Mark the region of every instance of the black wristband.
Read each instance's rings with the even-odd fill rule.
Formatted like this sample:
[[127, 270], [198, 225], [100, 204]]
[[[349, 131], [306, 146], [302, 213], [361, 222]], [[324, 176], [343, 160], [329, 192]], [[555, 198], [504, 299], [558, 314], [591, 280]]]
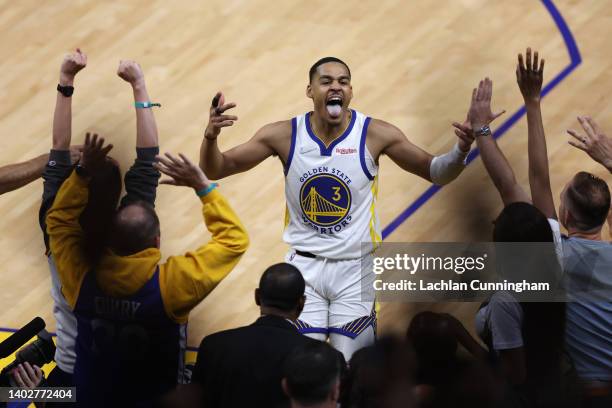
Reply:
[[67, 97], [71, 97], [74, 91], [74, 87], [72, 86], [63, 86], [60, 84], [58, 84], [57, 87], [57, 91], [61, 93], [63, 96]]

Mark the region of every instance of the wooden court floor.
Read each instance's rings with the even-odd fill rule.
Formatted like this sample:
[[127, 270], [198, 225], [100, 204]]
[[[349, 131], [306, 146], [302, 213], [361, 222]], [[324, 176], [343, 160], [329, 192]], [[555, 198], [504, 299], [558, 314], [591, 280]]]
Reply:
[[[152, 98], [163, 106], [156, 111], [162, 150], [197, 156], [211, 98], [217, 90], [223, 90], [228, 100], [236, 102], [239, 121], [219, 137], [223, 149], [248, 140], [261, 125], [294, 116], [312, 108], [305, 94], [309, 66], [320, 57], [333, 55], [344, 59], [352, 68], [355, 109], [398, 125], [412, 141], [432, 153], [446, 152], [455, 141], [450, 122], [465, 119], [472, 87], [485, 75], [494, 79], [494, 109], [507, 109], [498, 126], [523, 105], [514, 75], [516, 54], [531, 45], [546, 58], [546, 83], [572, 63], [564, 38], [550, 11], [555, 5], [573, 36], [582, 58], [543, 100], [543, 112], [548, 141], [552, 181], [556, 197], [566, 181], [579, 169], [607, 177], [604, 170], [567, 144], [566, 128], [576, 127], [576, 115], [590, 114], [612, 133], [612, 106], [607, 98], [612, 90], [612, 54], [606, 41], [612, 34], [612, 8], [608, 1], [464, 0], [424, 1], [172, 1], [1, 1], [0, 6], [0, 164], [18, 162], [48, 151], [59, 64], [64, 53], [79, 46], [89, 55], [89, 65], [77, 78], [73, 106], [73, 140], [80, 143], [86, 131], [96, 131], [115, 144], [114, 154], [126, 169], [134, 158], [135, 126], [131, 89], [115, 75], [119, 59], [136, 59], [143, 66]], [[282, 170], [278, 159], [269, 159], [248, 173], [233, 176], [221, 182], [222, 190], [247, 226], [253, 244], [231, 275], [190, 315], [189, 345], [196, 346], [205, 334], [251, 322], [257, 315], [252, 293], [265, 266], [281, 261], [288, 248], [281, 240], [285, 204]], [[0, 197], [0, 326], [18, 328], [38, 314], [54, 329], [49, 277], [37, 215], [43, 183], [39, 180], [24, 188]], [[443, 188], [386, 238], [393, 242], [468, 241], [488, 240], [501, 203], [477, 158], [452, 185]], [[162, 251], [166, 256], [197, 247], [209, 239], [201, 221], [198, 201], [188, 189], [161, 186], [157, 206], [162, 225]], [[379, 208], [383, 227], [389, 224], [430, 186], [427, 182], [402, 171], [386, 158], [381, 158]], [[414, 312], [426, 309], [455, 313], [471, 330], [474, 304], [395, 304], [382, 304], [379, 326], [381, 333], [403, 332]], [[522, 184], [527, 187], [526, 123], [523, 117], [507, 129], [500, 142]]]

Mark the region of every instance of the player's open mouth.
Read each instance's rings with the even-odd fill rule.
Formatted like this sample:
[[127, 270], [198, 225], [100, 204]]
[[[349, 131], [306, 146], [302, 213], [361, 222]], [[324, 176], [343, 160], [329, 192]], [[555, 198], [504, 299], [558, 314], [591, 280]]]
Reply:
[[334, 119], [340, 117], [342, 110], [342, 104], [343, 102], [341, 97], [337, 96], [332, 96], [327, 100], [326, 104], [326, 108], [329, 115]]

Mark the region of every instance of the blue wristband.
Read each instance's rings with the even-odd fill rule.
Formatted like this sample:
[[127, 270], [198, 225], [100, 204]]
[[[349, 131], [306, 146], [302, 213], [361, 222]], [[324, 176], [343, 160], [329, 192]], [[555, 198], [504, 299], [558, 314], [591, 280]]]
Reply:
[[200, 190], [196, 191], [196, 193], [199, 197], [203, 197], [205, 196], [215, 189], [218, 185], [217, 183], [213, 183], [207, 187]]
[[146, 101], [148, 102], [135, 102], [134, 104], [136, 108], [149, 108], [157, 106], [157, 107], [161, 107], [161, 104], [159, 103], [154, 103], [150, 102]]

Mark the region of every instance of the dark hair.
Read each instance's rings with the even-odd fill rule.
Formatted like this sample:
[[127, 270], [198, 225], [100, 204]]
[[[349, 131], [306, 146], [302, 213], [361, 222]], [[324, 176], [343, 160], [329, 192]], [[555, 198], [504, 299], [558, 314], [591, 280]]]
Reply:
[[116, 210], [121, 192], [122, 186], [121, 173], [119, 168], [112, 160], [107, 160], [101, 168], [93, 174], [88, 186], [89, 196], [87, 204], [80, 216], [79, 220], [85, 236], [84, 243], [84, 251], [86, 256], [91, 264], [95, 264], [98, 260], [107, 244], [111, 228], [112, 220]]
[[522, 202], [515, 202], [506, 206], [497, 218], [494, 225], [493, 238], [495, 242], [553, 242], [552, 230], [546, 216], [534, 206], [528, 203]]
[[293, 265], [286, 263], [278, 263], [267, 268], [264, 272], [259, 283], [259, 293], [261, 305], [266, 306], [274, 307], [284, 311], [290, 311], [296, 308], [304, 294], [305, 288], [305, 282], [303, 277], [299, 270]]
[[352, 408], [380, 408], [390, 406], [410, 406], [415, 405], [412, 389], [414, 382], [415, 361], [413, 352], [409, 344], [401, 339], [393, 337], [381, 337], [374, 345], [362, 348], [354, 353], [350, 360], [348, 373], [344, 382], [343, 389], [342, 406], [348, 406]]
[[313, 79], [315, 74], [318, 67], [326, 63], [335, 62], [335, 63], [339, 63], [345, 66], [348, 72], [350, 78], [351, 74], [350, 69], [346, 63], [338, 58], [334, 57], [325, 57], [318, 60], [318, 61], [313, 64], [309, 71], [309, 82], [312, 82]]
[[584, 172], [580, 172], [576, 174], [566, 190], [567, 197], [571, 204], [569, 209], [573, 218], [575, 227], [581, 230], [590, 230], [604, 224], [610, 208], [610, 192], [607, 183], [603, 180], [590, 173]]
[[343, 362], [338, 352], [325, 342], [313, 341], [294, 349], [285, 359], [283, 367], [283, 377], [285, 378], [290, 398], [304, 405], [311, 405], [325, 401], [341, 377]]
[[[117, 255], [124, 256], [130, 255], [155, 246], [155, 239], [160, 235], [160, 226], [158, 217], [153, 207], [148, 203], [144, 201], [137, 201], [119, 209], [116, 213], [113, 219], [110, 240], [110, 247]], [[133, 211], [137, 207], [140, 211], [134, 215]]]
[[423, 311], [414, 316], [410, 323], [407, 332], [407, 339], [413, 347], [417, 358], [417, 380], [419, 383], [432, 384], [437, 384], [445, 381], [456, 361], [456, 353], [458, 345], [457, 341], [446, 319], [441, 315], [437, 313], [429, 311]]
[[[545, 378], [559, 375], [564, 342], [566, 304], [562, 302], [520, 302], [523, 313], [522, 333], [527, 375], [527, 382], [536, 385]], [[514, 202], [504, 208], [496, 220], [494, 230], [494, 241], [499, 242], [554, 242], [552, 230], [545, 215], [534, 206], [524, 202]], [[546, 254], [551, 260], [550, 267], [541, 272], [554, 282], [556, 273], [559, 267], [554, 250], [554, 246], [550, 245], [550, 254]]]

